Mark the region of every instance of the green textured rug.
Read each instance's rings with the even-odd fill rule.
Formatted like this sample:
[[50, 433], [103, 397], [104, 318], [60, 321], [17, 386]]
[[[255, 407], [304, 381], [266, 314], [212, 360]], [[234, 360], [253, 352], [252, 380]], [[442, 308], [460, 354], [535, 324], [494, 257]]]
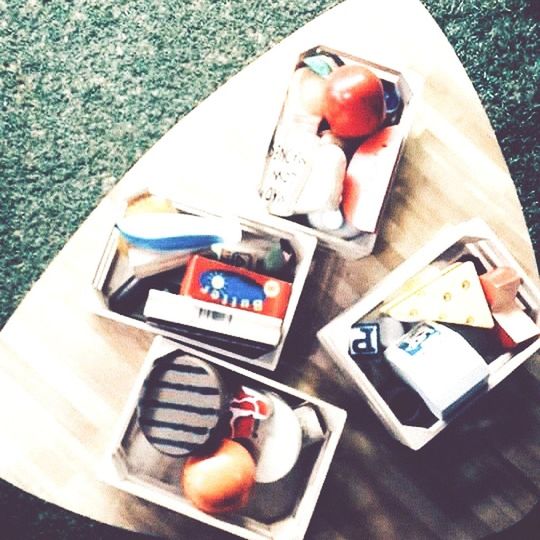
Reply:
[[[0, 201], [1, 262], [4, 274], [0, 282], [0, 327], [4, 323], [32, 284], [102, 197], [129, 167], [182, 116], [250, 61], [335, 2], [328, 0], [270, 0], [264, 3], [257, 0], [177, 2], [170, 0], [148, 0], [144, 2], [80, 1], [0, 0], [0, 172], [3, 192]], [[476, 87], [495, 130], [519, 194], [536, 251], [540, 240], [540, 218], [537, 173], [540, 169], [538, 144], [540, 69], [538, 16], [533, 9], [534, 0], [423, 0], [448, 37]], [[48, 505], [5, 484], [0, 484], [0, 504], [5, 524], [13, 527], [7, 538], [120, 538], [124, 535]]]

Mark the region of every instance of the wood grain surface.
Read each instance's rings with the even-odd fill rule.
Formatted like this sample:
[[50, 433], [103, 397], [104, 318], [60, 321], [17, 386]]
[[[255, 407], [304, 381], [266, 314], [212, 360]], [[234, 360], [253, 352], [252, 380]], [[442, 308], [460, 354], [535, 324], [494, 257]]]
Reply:
[[[300, 52], [320, 43], [416, 75], [422, 87], [418, 107], [374, 255], [355, 262], [345, 262], [328, 252], [318, 251], [275, 379], [348, 409], [348, 421], [306, 537], [311, 538], [449, 538], [478, 538], [516, 523], [538, 502], [540, 489], [540, 391], [538, 358], [532, 359], [418, 453], [394, 441], [358, 395], [346, 390], [346, 381], [338, 379], [327, 356], [318, 345], [314, 333], [422, 245], [443, 225], [480, 215], [496, 232], [537, 284], [538, 273], [518, 198], [491, 126], [466, 73], [438, 27], [418, 0], [348, 0], [298, 31], [238, 74], [176, 125], [134, 167], [106, 199], [122, 196], [148, 184], [195, 206], [205, 206], [265, 220], [255, 191], [269, 140], [295, 59]], [[107, 199], [89, 217], [41, 277], [4, 328], [0, 337], [0, 404], [2, 413], [0, 476], [24, 490], [83, 515], [132, 530], [169, 537], [226, 538], [226, 534], [116, 490], [97, 480], [96, 470], [152, 337], [143, 332], [92, 316], [87, 301], [94, 272], [113, 216]]]

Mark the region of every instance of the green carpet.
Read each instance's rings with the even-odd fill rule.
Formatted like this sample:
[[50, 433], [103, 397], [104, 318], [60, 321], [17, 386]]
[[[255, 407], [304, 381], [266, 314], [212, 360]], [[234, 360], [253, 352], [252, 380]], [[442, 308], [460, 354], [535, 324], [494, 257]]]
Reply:
[[[5, 322], [34, 281], [107, 191], [154, 142], [199, 102], [250, 61], [322, 11], [338, 2], [327, 0], [271, 0], [264, 2], [253, 0], [178, 2], [162, 0], [114, 2], [110, 0], [40, 1], [0, 0], [0, 172], [3, 192], [0, 201], [1, 264], [4, 272], [0, 285], [0, 328]], [[540, 240], [540, 218], [537, 173], [540, 169], [538, 145], [540, 59], [539, 54], [539, 23], [534, 0], [423, 0], [448, 37], [476, 87], [495, 130], [517, 188], [536, 251]], [[119, 532], [57, 509], [5, 484], [0, 484], [0, 504], [5, 532], [12, 526], [9, 538], [122, 538]]]

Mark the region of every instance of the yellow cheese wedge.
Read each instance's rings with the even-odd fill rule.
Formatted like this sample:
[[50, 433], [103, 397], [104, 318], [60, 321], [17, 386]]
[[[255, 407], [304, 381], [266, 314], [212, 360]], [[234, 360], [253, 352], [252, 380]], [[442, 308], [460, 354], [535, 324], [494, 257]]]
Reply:
[[400, 303], [404, 300], [430, 283], [434, 281], [461, 263], [453, 263], [447, 267], [441, 268], [434, 265], [429, 265], [406, 281], [398, 291], [387, 298], [385, 303], [381, 306], [380, 311], [388, 314], [392, 307]]
[[476, 327], [491, 328], [495, 325], [473, 263], [469, 261], [454, 265], [438, 278], [424, 286], [398, 303], [394, 303], [385, 312], [392, 317], [405, 322], [411, 322], [427, 320], [467, 325]]

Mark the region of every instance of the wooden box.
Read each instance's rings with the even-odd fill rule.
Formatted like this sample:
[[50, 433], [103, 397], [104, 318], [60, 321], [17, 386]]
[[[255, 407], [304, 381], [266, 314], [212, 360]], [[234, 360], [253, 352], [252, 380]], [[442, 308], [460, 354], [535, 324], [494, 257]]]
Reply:
[[[390, 197], [392, 186], [397, 174], [398, 166], [411, 125], [417, 90], [412, 88], [419, 86], [412, 74], [406, 76], [399, 71], [325, 47], [319, 46], [302, 53], [297, 61], [295, 70], [304, 65], [304, 59], [315, 53], [320, 53], [338, 56], [345, 65], [354, 64], [368, 68], [387, 84], [393, 85], [401, 99], [398, 110], [391, 115], [387, 115], [387, 120], [397, 132], [396, 139], [387, 150], [389, 158], [385, 155], [383, 159], [366, 165], [375, 181], [371, 182], [374, 203], [369, 205], [369, 212], [373, 214], [371, 219], [372, 229], [368, 232], [355, 229], [346, 224], [337, 230], [331, 231], [315, 228], [310, 224], [307, 214], [296, 214], [281, 218], [271, 210], [271, 199], [274, 195], [272, 183], [268, 184], [265, 180], [273, 152], [279, 126], [283, 119], [286, 102], [285, 98], [281, 114], [271, 139], [266, 160], [266, 168], [259, 185], [259, 194], [268, 206], [273, 218], [287, 221], [293, 230], [313, 235], [317, 238], [322, 247], [335, 251], [345, 259], [352, 260], [367, 256], [373, 251], [378, 233], [384, 222], [384, 211]], [[349, 139], [346, 144], [351, 148], [345, 150], [348, 166], [351, 160], [351, 153], [360, 143], [355, 139]], [[377, 133], [359, 141], [365, 143], [374, 140]], [[328, 128], [323, 118], [319, 130]], [[342, 201], [340, 208], [344, 207]], [[278, 174], [280, 178], [284, 175]]]
[[[296, 262], [294, 278], [286, 311], [281, 326], [280, 338], [276, 346], [254, 347], [250, 344], [246, 348], [242, 344], [230, 347], [225, 339], [215, 341], [200, 333], [198, 335], [188, 329], [181, 331], [173, 325], [152, 324], [143, 316], [141, 307], [125, 313], [121, 313], [110, 308], [108, 300], [109, 292], [121, 283], [130, 272], [126, 268], [125, 258], [118, 248], [118, 232], [112, 222], [110, 235], [107, 240], [93, 280], [93, 287], [97, 293], [93, 303], [92, 310], [99, 315], [143, 330], [173, 338], [199, 350], [206, 350], [219, 357], [247, 362], [252, 365], [271, 370], [276, 368], [295, 313], [306, 278], [309, 272], [317, 240], [309, 235], [291, 230], [285, 223], [283, 228], [263, 225], [244, 219], [234, 218], [242, 228], [243, 237], [282, 238], [287, 240], [295, 251]], [[174, 206], [179, 212], [198, 216], [215, 217], [222, 217], [180, 204], [174, 202]], [[124, 209], [123, 205], [114, 215], [121, 216]]]
[[461, 259], [473, 260], [487, 271], [499, 267], [510, 267], [516, 270], [522, 280], [517, 295], [517, 303], [528, 317], [533, 328], [540, 324], [540, 290], [524, 272], [492, 230], [481, 219], [474, 219], [455, 226], [447, 226], [431, 241], [394, 270], [355, 304], [333, 320], [318, 332], [318, 338], [327, 351], [351, 382], [354, 389], [360, 392], [393, 436], [405, 445], [415, 450], [421, 448], [439, 433], [479, 396], [492, 389], [540, 348], [540, 336], [532, 337], [509, 351], [494, 345], [499, 343], [491, 333], [481, 354], [487, 363], [488, 371], [487, 384], [474, 396], [463, 403], [449, 418], [438, 419], [434, 416], [425, 416], [421, 425], [410, 425], [399, 420], [396, 410], [390, 407], [389, 392], [384, 399], [381, 388], [387, 390], [381, 378], [386, 368], [384, 362], [371, 372], [366, 369], [366, 363], [363, 370], [348, 352], [351, 326], [360, 321], [374, 320], [382, 304], [428, 265], [448, 265]]
[[[154, 340], [142, 366], [141, 370], [130, 394], [100, 470], [100, 476], [103, 481], [131, 494], [244, 538], [255, 539], [276, 539], [291, 540], [303, 538], [311, 517], [330, 465], [346, 419], [345, 411], [320, 400], [214, 357], [158, 336]], [[233, 514], [211, 515], [196, 508], [183, 494], [179, 481], [182, 459], [159, 454], [145, 439], [137, 424], [137, 405], [142, 386], [155, 360], [172, 351], [177, 351], [198, 357], [213, 365], [224, 376], [231, 375], [278, 395], [292, 407], [308, 404], [316, 410], [324, 430], [324, 437], [316, 443], [302, 449], [304, 463], [301, 481], [296, 492], [295, 501], [289, 514], [272, 523], [264, 523], [253, 518], [242, 515], [242, 511]]]

